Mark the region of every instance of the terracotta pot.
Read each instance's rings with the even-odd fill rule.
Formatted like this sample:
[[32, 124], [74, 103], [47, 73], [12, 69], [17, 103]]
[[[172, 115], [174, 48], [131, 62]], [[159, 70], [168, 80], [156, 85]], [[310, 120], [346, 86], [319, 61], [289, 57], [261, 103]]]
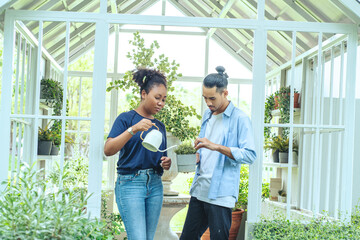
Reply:
[[299, 100], [300, 94], [298, 93], [294, 93], [294, 108], [300, 108], [300, 104]]
[[275, 102], [274, 109], [278, 109], [279, 107], [279, 96], [275, 96], [274, 99]]
[[[234, 211], [232, 213], [232, 222], [229, 234], [229, 240], [236, 240], [240, 226], [243, 214], [245, 211], [242, 209], [238, 209], [240, 210]], [[201, 238], [201, 240], [210, 240], [210, 234], [209, 227], [204, 233]]]

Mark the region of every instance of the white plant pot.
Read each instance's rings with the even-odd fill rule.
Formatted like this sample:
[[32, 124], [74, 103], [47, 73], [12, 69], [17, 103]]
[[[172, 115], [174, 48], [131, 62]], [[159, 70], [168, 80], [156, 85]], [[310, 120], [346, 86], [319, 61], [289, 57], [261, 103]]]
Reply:
[[177, 163], [178, 171], [181, 172], [194, 172], [196, 167], [196, 154], [180, 154], [182, 155], [177, 154]]
[[287, 201], [286, 196], [278, 196], [278, 201], [283, 203], [287, 203], [285, 202]]

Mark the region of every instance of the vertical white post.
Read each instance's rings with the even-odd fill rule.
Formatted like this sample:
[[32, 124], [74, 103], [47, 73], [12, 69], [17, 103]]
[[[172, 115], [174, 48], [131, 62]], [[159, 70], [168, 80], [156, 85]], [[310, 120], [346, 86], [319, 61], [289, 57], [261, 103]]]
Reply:
[[[108, 183], [107, 185], [108, 189], [114, 189], [114, 185], [116, 180], [115, 174], [116, 164], [118, 157], [117, 153], [116, 155], [107, 158], [108, 164], [108, 170], [107, 168], [108, 176]], [[112, 89], [111, 94], [110, 112], [109, 127], [113, 124], [118, 114], [117, 109], [118, 111], [118, 102], [119, 90]], [[118, 66], [119, 44], [119, 26], [117, 23], [114, 27], [115, 29], [115, 44], [114, 65], [114, 73], [117, 74], [118, 72]], [[113, 76], [112, 81], [116, 80]]]
[[[13, 51], [15, 43], [14, 19], [6, 11], [4, 22], [4, 39], [3, 58], [7, 61], [3, 61], [2, 76], [2, 91], [1, 96], [0, 119], [0, 134], [4, 139], [8, 139], [10, 135], [10, 120], [12, 95], [12, 84], [13, 62]], [[8, 180], [9, 158], [9, 149], [10, 145], [9, 140], [4, 140], [0, 146], [1, 157], [0, 160], [0, 182], [6, 181]], [[0, 185], [0, 192], [4, 190], [5, 185]]]
[[[341, 165], [341, 161], [340, 161], [342, 153], [343, 152], [342, 147], [339, 147], [337, 151], [336, 171], [335, 180], [335, 196], [334, 213], [334, 217], [337, 218], [339, 217], [340, 204], [340, 185]], [[343, 106], [344, 102], [343, 97], [343, 92], [344, 70], [344, 42], [341, 43], [340, 53], [341, 59], [340, 67], [339, 96], [339, 106], [338, 121], [338, 125], [342, 125], [343, 123]], [[339, 131], [337, 145], [339, 146], [343, 146], [342, 141], [343, 133]]]
[[296, 33], [294, 30], [292, 33], [292, 61], [291, 65], [290, 92], [290, 123], [289, 121], [290, 127], [290, 132], [288, 138], [289, 138], [288, 167], [288, 176], [287, 191], [286, 189], [287, 195], [287, 200], [286, 213], [287, 219], [290, 219], [290, 208], [292, 193], [292, 173], [293, 167], [292, 169], [293, 161], [292, 163], [293, 157], [293, 152], [292, 154], [293, 144], [293, 133], [294, 129], [292, 125], [293, 125], [294, 111], [294, 83], [295, 73], [296, 43]]
[[357, 44], [358, 40], [357, 33], [357, 29], [355, 26], [353, 32], [349, 34], [348, 39], [347, 51], [346, 94], [345, 115], [346, 117], [344, 122], [345, 126], [343, 152], [343, 156], [342, 160], [343, 164], [342, 169], [341, 194], [340, 208], [341, 212], [340, 216], [342, 220], [349, 223], [351, 219], [352, 201], [353, 179], [354, 138], [355, 128], [355, 100], [356, 78], [356, 64]]
[[[204, 61], [205, 61], [204, 67], [205, 67], [204, 71], [204, 75], [205, 77], [208, 73], [209, 69], [209, 54], [210, 36], [207, 36], [205, 39], [205, 57]], [[205, 101], [203, 99], [202, 94], [200, 94], [201, 102], [201, 115], [203, 114], [206, 108]], [[202, 86], [201, 88], [200, 87], [202, 93]]]
[[93, 83], [91, 116], [90, 146], [89, 155], [89, 162], [88, 193], [93, 194], [88, 201], [88, 210], [92, 217], [100, 217], [101, 201], [102, 170], [104, 135], [104, 127], [105, 105], [106, 79], [107, 77], [107, 53], [109, 25], [104, 21], [96, 21], [95, 44], [94, 62]]
[[264, 109], [265, 95], [266, 65], [267, 37], [267, 33], [262, 26], [263, 26], [264, 16], [265, 0], [258, 0], [258, 11], [259, 27], [255, 29], [254, 38], [253, 72], [253, 85], [252, 106], [260, 106], [258, 107], [253, 107], [251, 113], [252, 125], [255, 126], [254, 129], [255, 142], [257, 157], [256, 161], [250, 166], [249, 183], [248, 210], [248, 222], [251, 223], [257, 222], [260, 218], [261, 206], [261, 200], [259, 196], [261, 196], [262, 174], [263, 148], [264, 134], [263, 136], [264, 126]]
[[317, 108], [315, 115], [315, 126], [316, 134], [315, 132], [314, 155], [314, 175], [312, 205], [312, 209], [315, 216], [319, 213], [319, 209], [320, 187], [320, 175], [319, 177], [320, 161], [319, 157], [320, 149], [320, 131], [319, 126], [320, 122], [321, 100], [321, 90], [323, 70], [322, 44], [322, 32], [320, 32], [318, 38], [318, 65], [316, 91], [317, 89], [316, 98], [316, 103], [315, 107]]
[[[324, 208], [328, 213], [329, 209], [330, 189], [330, 176], [332, 172], [331, 171], [331, 159], [332, 153], [331, 155], [329, 150], [326, 162], [326, 169], [327, 169], [324, 174], [326, 175], [325, 197], [325, 206]], [[330, 103], [329, 104], [330, 109], [329, 116], [329, 125], [332, 125], [333, 111], [333, 82], [334, 76], [333, 78], [334, 72], [334, 47], [332, 47], [331, 50], [330, 78], [329, 99]], [[332, 136], [333, 135], [331, 132], [327, 135], [329, 136], [328, 140], [327, 149], [331, 150]]]
[[[38, 42], [36, 58], [36, 69], [35, 74], [36, 72], [35, 83], [35, 106], [34, 110], [35, 116], [33, 124], [34, 128], [32, 129], [33, 131], [32, 140], [35, 146], [37, 146], [38, 138], [38, 134], [39, 114], [40, 90], [41, 77], [40, 70], [42, 54], [42, 50], [43, 30], [43, 21], [39, 21], [39, 25]], [[37, 161], [37, 151], [34, 146], [33, 150], [32, 154], [32, 158], [30, 159], [30, 163]]]
[[65, 136], [66, 120], [65, 120], [67, 104], [67, 92], [68, 72], [69, 51], [70, 31], [70, 22], [66, 22], [65, 44], [64, 68], [63, 73], [63, 99], [61, 117], [61, 133], [60, 158], [60, 180], [59, 185], [62, 186], [62, 176], [64, 164], [65, 148]]
[[[306, 129], [302, 128], [301, 130], [302, 134], [301, 135], [299, 148], [301, 152], [298, 157], [298, 164], [301, 174], [299, 174], [300, 192], [298, 196], [298, 202], [297, 209], [304, 209], [305, 181], [305, 169], [309, 164], [307, 159], [305, 162], [305, 148], [308, 144], [308, 138], [305, 133], [304, 133]], [[309, 92], [310, 80], [310, 75], [309, 60], [306, 56], [302, 61], [302, 87], [301, 96], [302, 100], [301, 107], [302, 108], [301, 115], [302, 122], [306, 124], [308, 123], [307, 119], [307, 115], [308, 111], [305, 110], [310, 110], [310, 107], [308, 107]]]
[[[311, 136], [310, 145], [311, 143], [310, 151], [309, 168], [309, 189], [308, 194], [307, 209], [311, 209], [313, 208], [312, 197], [313, 197], [314, 179], [314, 150], [315, 134], [313, 133], [312, 132], [314, 128], [311, 128]], [[313, 58], [313, 68], [312, 81], [313, 79], [312, 88], [312, 111], [311, 124], [313, 125], [315, 124], [316, 106], [316, 96], [315, 91], [317, 88], [318, 74], [316, 73], [320, 70], [318, 70], [318, 60], [317, 62], [318, 57]]]

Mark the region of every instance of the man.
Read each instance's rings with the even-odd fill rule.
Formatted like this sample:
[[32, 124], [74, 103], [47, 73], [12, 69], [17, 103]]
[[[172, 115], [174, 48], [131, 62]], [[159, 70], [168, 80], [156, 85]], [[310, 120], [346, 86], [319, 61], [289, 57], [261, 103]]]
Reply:
[[203, 118], [199, 136], [194, 143], [197, 150], [197, 157], [198, 165], [190, 191], [191, 198], [187, 215], [180, 240], [199, 240], [202, 235], [209, 226], [210, 231], [210, 238], [217, 240], [228, 240], [231, 223], [231, 213], [236, 201], [238, 197], [241, 164], [251, 164], [256, 159], [256, 155], [251, 124], [250, 120], [244, 112], [237, 108], [227, 99], [228, 93], [227, 87], [228, 83], [226, 71], [221, 65], [216, 68], [218, 73], [209, 74], [203, 81], [203, 96], [208, 108], [205, 112]]

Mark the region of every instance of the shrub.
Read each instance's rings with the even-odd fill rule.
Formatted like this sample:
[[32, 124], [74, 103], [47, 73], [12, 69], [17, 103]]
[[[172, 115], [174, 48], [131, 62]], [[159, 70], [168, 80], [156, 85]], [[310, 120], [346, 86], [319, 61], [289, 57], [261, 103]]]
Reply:
[[[158, 70], [166, 75], [168, 92], [165, 106], [155, 117], [162, 122], [163, 122], [166, 127], [166, 131], [177, 137], [182, 141], [188, 139], [196, 138], [199, 132], [200, 128], [199, 126], [193, 127], [190, 124], [189, 117], [196, 117], [199, 121], [202, 117], [198, 114], [193, 106], [185, 106], [180, 100], [175, 97], [174, 88], [172, 85], [173, 81], [182, 76], [182, 74], [178, 72], [179, 64], [174, 61], [170, 61], [164, 54], [160, 54], [156, 58], [155, 51], [160, 47], [157, 41], [152, 42], [149, 47], [145, 47], [145, 41], [138, 32], [136, 32], [133, 39], [128, 42], [134, 47], [130, 53], [129, 51], [126, 57], [133, 63], [135, 68], [144, 67]], [[130, 108], [136, 108], [141, 100], [139, 96], [140, 89], [138, 85], [132, 80], [133, 76], [133, 71], [126, 71], [123, 79], [115, 80], [114, 82], [110, 82], [110, 86], [106, 89], [109, 91], [115, 89], [124, 91], [130, 89], [133, 95], [130, 104]]]
[[[248, 200], [249, 180], [249, 167], [245, 165], [243, 165], [242, 167], [241, 165], [240, 178], [239, 189], [238, 200], [235, 204], [235, 209], [240, 209], [238, 208], [246, 209], [248, 204]], [[264, 182], [263, 184], [262, 182], [262, 195], [261, 197], [263, 201], [265, 198], [269, 198], [269, 183]]]
[[195, 154], [197, 150], [194, 147], [192, 143], [188, 142], [184, 143], [183, 143], [176, 148], [175, 153], [180, 155], [189, 154]]
[[102, 233], [105, 223], [95, 219], [90, 219], [90, 217], [86, 212], [86, 206], [88, 198], [83, 191], [70, 188], [57, 190], [56, 188], [50, 188], [51, 185], [42, 178], [42, 174], [40, 170], [36, 171], [24, 163], [18, 176], [14, 172], [14, 177], [7, 182], [3, 182], [6, 186], [4, 191], [0, 195], [0, 239], [14, 239], [18, 240], [23, 239], [111, 239], [112, 236]]
[[358, 209], [353, 214], [351, 223], [347, 224], [340, 221], [330, 220], [326, 217], [315, 218], [306, 224], [296, 220], [292, 221], [286, 220], [284, 216], [276, 215], [274, 220], [267, 220], [263, 219], [259, 222], [254, 224], [254, 229], [252, 233], [253, 239], [262, 240], [279, 239], [290, 240], [299, 239], [297, 240], [310, 239], [348, 239], [360, 239], [360, 225], [358, 220], [360, 215]]

